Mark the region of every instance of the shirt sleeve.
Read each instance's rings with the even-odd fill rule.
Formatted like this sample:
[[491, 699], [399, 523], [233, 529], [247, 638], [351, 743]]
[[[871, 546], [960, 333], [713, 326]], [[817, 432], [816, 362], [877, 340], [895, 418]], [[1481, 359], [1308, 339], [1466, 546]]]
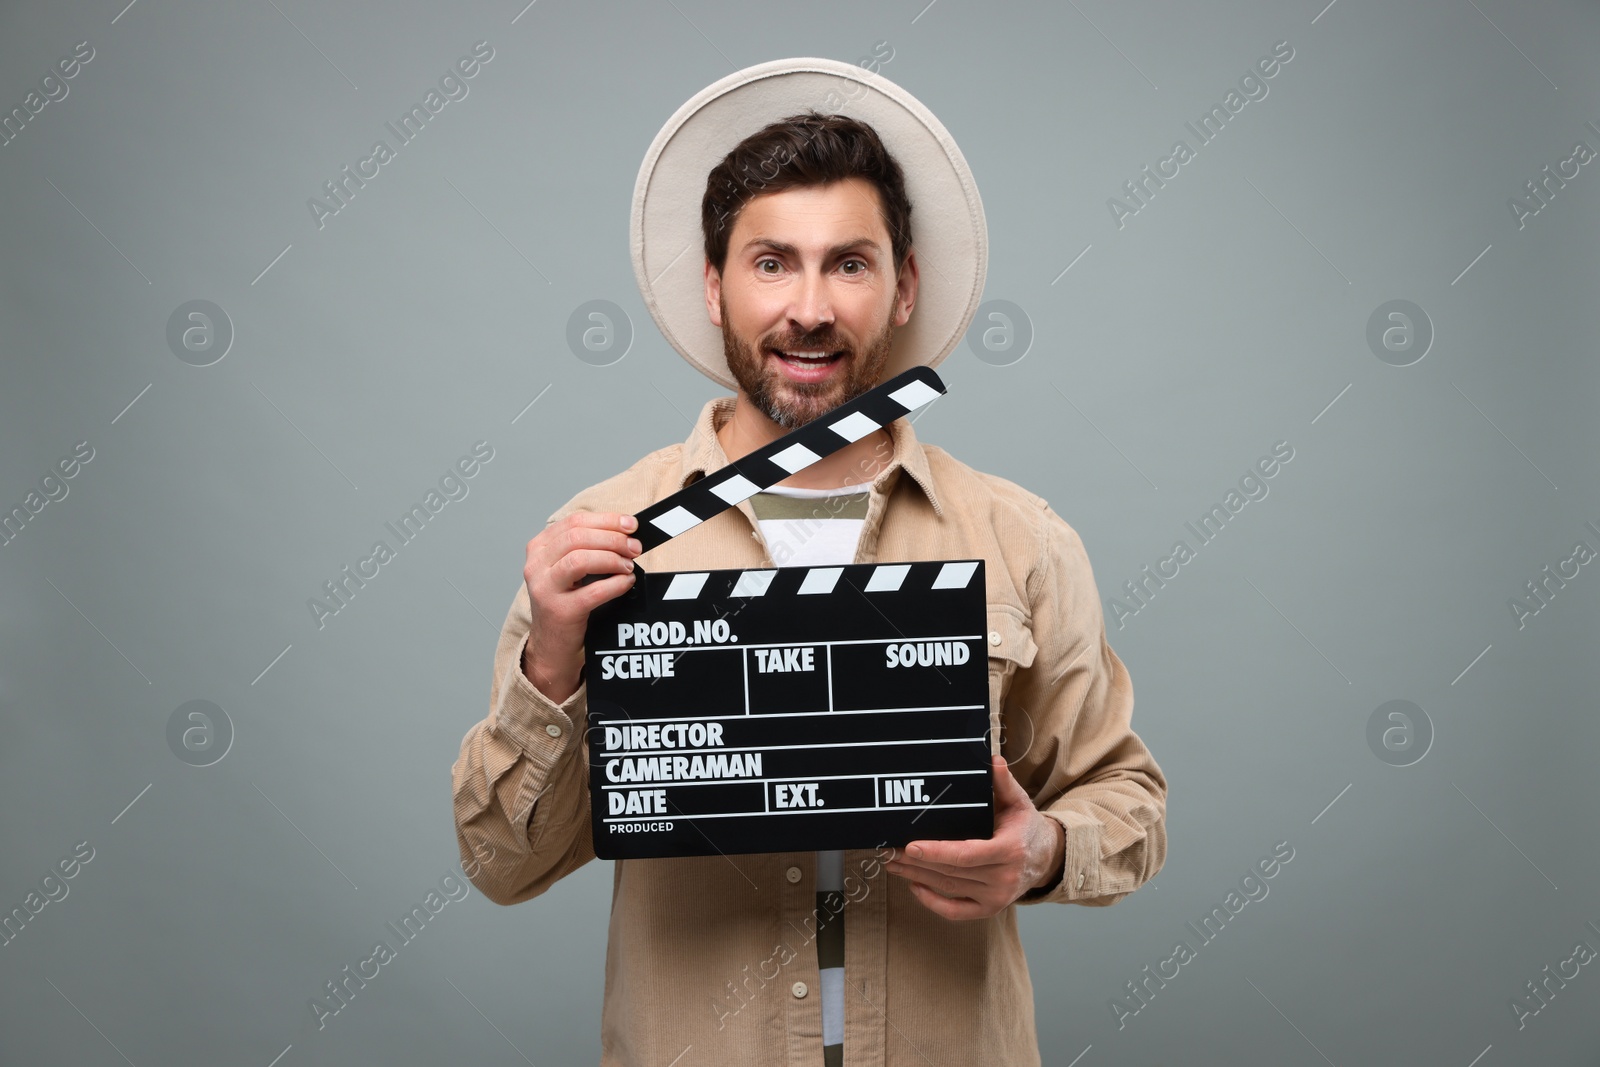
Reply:
[[1100, 906], [1112, 905], [1152, 878], [1162, 867], [1166, 852], [1165, 814], [1167, 782], [1153, 756], [1131, 726], [1134, 695], [1127, 669], [1108, 644], [1098, 592], [1086, 552], [1077, 532], [1047, 506], [1043, 510], [1041, 556], [1028, 583], [1032, 612], [1030, 625], [1038, 650], [1030, 666], [1016, 670], [1005, 704], [1005, 715], [1020, 728], [1007, 729], [1022, 752], [1004, 751], [1013, 774], [1043, 814], [1063, 825], [1066, 852], [1060, 881], [1020, 897], [1018, 903], [1058, 902]]
[[558, 704], [534, 687], [521, 671], [522, 652], [531, 627], [531, 607], [525, 585], [520, 586], [504, 623], [495, 654], [488, 716], [466, 732], [452, 770], [454, 816], [464, 872], [489, 900], [507, 906], [541, 894], [562, 878], [594, 858], [588, 776], [586, 681], [566, 700]]

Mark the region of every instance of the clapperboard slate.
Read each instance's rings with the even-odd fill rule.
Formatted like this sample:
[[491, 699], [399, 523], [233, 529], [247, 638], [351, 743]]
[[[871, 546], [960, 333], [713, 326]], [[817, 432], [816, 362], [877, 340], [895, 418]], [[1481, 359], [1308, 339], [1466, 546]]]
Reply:
[[[630, 590], [591, 613], [585, 640], [591, 811], [595, 854], [610, 859], [900, 846], [913, 839], [990, 838], [993, 832], [983, 559], [640, 573]], [[638, 513], [638, 537], [647, 551], [945, 392], [931, 368], [917, 367]]]

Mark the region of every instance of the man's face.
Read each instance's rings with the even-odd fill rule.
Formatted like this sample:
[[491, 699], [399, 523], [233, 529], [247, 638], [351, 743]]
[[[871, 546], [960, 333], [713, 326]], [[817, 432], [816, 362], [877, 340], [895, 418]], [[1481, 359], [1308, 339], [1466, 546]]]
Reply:
[[882, 216], [877, 189], [864, 179], [852, 178], [822, 186], [798, 188], [755, 196], [739, 213], [730, 236], [726, 265], [721, 274], [706, 264], [706, 299], [712, 322], [722, 328], [727, 363], [739, 387], [771, 422], [793, 430], [875, 386], [888, 360], [894, 329], [908, 321], [917, 286], [914, 253], [895, 275], [890, 237]]

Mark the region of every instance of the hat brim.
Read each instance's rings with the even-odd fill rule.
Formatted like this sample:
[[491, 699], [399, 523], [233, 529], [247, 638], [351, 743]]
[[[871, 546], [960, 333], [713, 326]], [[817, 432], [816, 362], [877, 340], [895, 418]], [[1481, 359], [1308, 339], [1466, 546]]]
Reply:
[[636, 179], [630, 225], [631, 256], [636, 280], [645, 304], [663, 335], [691, 365], [731, 391], [738, 387], [726, 363], [721, 329], [709, 322], [704, 295], [704, 244], [700, 212], [708, 174], [741, 140], [773, 121], [807, 109], [844, 114], [870, 124], [902, 168], [912, 211], [913, 246], [919, 267], [918, 296], [909, 322], [896, 329], [884, 380], [917, 365], [936, 366], [959, 344], [982, 298], [987, 266], [987, 229], [981, 200], [967, 162], [947, 130], [926, 107], [900, 86], [860, 66], [822, 58], [797, 58], [765, 62], [731, 74], [700, 91], [673, 114], [649, 146]]

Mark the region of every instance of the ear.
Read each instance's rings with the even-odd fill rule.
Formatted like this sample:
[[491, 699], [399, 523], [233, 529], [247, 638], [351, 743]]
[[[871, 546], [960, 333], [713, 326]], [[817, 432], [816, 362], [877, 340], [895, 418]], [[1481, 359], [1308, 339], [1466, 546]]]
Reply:
[[895, 302], [892, 322], [897, 326], [903, 326], [908, 322], [917, 296], [919, 277], [919, 271], [914, 248], [908, 251], [907, 256], [897, 275]]
[[707, 259], [704, 268], [704, 288], [706, 305], [710, 322], [715, 326], [722, 328], [720, 301], [721, 291], [721, 283], [720, 274]]

